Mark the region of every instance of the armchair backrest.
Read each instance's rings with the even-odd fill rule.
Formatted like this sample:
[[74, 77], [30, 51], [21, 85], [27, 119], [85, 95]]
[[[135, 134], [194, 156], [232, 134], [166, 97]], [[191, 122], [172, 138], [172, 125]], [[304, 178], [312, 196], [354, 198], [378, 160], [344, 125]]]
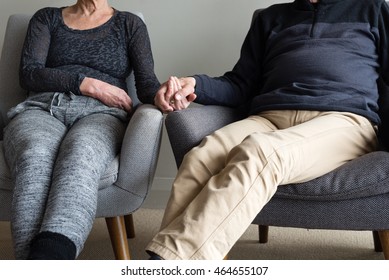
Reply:
[[23, 15], [13, 15], [9, 17], [5, 34], [0, 63], [0, 109], [1, 113], [0, 118], [0, 134], [2, 140], [2, 128], [9, 122], [6, 114], [9, 109], [25, 99], [27, 92], [20, 87], [19, 80], [19, 65], [22, 48], [29, 21], [31, 17], [30, 15]]

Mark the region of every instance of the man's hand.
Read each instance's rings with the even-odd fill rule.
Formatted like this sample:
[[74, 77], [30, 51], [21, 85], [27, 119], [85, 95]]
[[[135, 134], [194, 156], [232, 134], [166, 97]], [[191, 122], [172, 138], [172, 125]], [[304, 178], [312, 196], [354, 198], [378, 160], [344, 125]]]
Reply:
[[105, 82], [92, 78], [87, 77], [83, 81], [80, 86], [80, 90], [83, 95], [92, 97], [100, 101], [109, 107], [113, 107], [121, 109], [131, 113], [132, 107], [132, 100], [124, 90], [115, 86], [109, 84]]
[[170, 77], [168, 81], [162, 84], [155, 97], [154, 102], [157, 107], [164, 113], [168, 113], [177, 110], [181, 110], [187, 108], [196, 98], [194, 90], [196, 83], [195, 79], [191, 77], [187, 77], [178, 79], [177, 77]]

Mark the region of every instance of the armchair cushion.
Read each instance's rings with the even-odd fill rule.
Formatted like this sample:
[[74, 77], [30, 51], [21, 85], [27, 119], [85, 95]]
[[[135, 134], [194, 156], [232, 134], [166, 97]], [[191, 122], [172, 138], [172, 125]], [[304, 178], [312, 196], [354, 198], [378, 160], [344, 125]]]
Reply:
[[279, 187], [276, 196], [287, 198], [296, 198], [306, 200], [316, 200], [325, 201], [346, 200], [389, 193], [389, 153], [382, 151], [370, 153], [348, 162], [342, 166], [320, 177], [304, 183], [285, 185]]
[[4, 190], [9, 191], [13, 188], [9, 169], [5, 161], [4, 155], [4, 151], [2, 141], [0, 143], [0, 182], [1, 182], [0, 186], [0, 190]]

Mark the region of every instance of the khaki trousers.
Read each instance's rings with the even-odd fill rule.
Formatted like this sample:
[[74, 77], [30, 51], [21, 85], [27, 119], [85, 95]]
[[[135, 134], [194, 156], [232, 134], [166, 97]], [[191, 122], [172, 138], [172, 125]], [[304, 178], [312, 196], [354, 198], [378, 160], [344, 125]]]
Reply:
[[168, 202], [160, 231], [146, 248], [166, 259], [223, 259], [263, 207], [272, 197], [280, 185], [307, 181], [322, 175], [338, 167], [348, 161], [376, 149], [377, 145], [376, 130], [366, 118], [351, 113], [343, 112], [286, 111], [268, 111], [229, 125], [206, 137], [199, 146], [191, 150], [185, 157], [180, 167], [172, 188], [171, 196]]

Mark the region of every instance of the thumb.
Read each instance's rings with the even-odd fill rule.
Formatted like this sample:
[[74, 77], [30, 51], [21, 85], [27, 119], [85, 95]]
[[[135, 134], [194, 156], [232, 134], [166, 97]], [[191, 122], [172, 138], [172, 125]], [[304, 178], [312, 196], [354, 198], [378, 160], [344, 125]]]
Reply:
[[187, 101], [192, 102], [197, 98], [197, 95], [193, 93], [191, 94], [190, 94], [186, 97]]

